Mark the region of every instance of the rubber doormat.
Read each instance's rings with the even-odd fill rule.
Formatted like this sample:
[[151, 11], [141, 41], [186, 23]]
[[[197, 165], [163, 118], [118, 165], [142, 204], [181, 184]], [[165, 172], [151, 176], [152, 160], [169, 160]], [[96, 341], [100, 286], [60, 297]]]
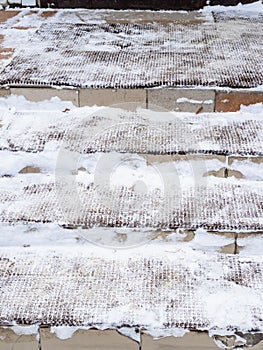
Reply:
[[30, 39], [30, 44], [14, 58], [1, 74], [0, 84], [16, 85], [69, 86], [88, 88], [139, 88], [161, 86], [167, 87], [200, 86], [226, 86], [239, 88], [263, 85], [263, 23], [255, 22], [253, 18], [244, 24], [242, 19], [235, 21], [234, 28], [221, 22], [189, 25], [175, 24], [164, 25], [160, 24], [145, 24], [140, 25], [132, 24], [67, 24], [63, 23], [51, 24], [43, 24], [40, 28]]
[[[166, 252], [166, 258], [154, 257], [118, 258], [116, 252], [114, 258], [103, 258], [82, 250], [50, 250], [46, 248], [42, 250], [32, 248], [28, 251], [19, 248], [11, 250], [2, 248], [0, 254], [0, 281], [1, 285], [0, 320], [2, 324], [16, 322], [23, 325], [44, 324], [55, 326], [78, 326], [83, 325], [96, 326], [100, 325], [117, 327], [124, 326], [136, 326], [146, 328], [153, 326], [157, 329], [168, 329], [174, 327], [197, 329], [208, 329], [222, 326], [222, 313], [224, 313], [224, 329], [244, 330], [248, 323], [241, 323], [240, 318], [235, 318], [231, 312], [233, 304], [245, 313], [251, 328], [262, 329], [262, 306], [258, 301], [263, 292], [262, 257], [255, 259], [224, 255], [199, 253], [192, 250], [182, 251]], [[210, 312], [208, 300], [214, 305], [218, 305], [219, 313]], [[232, 304], [219, 302], [222, 295], [229, 296]], [[249, 303], [242, 293], [250, 294]]]
[[115, 189], [104, 188], [92, 184], [87, 186], [83, 183], [76, 183], [74, 179], [70, 180], [63, 178], [55, 183], [35, 184], [28, 186], [22, 186], [18, 179], [10, 179], [9, 186], [12, 190], [0, 191], [0, 221], [12, 223], [19, 222], [38, 222], [47, 223], [54, 222], [68, 228], [75, 227], [89, 228], [97, 226], [106, 227], [148, 228], [169, 229], [184, 228], [194, 230], [201, 227], [210, 230], [237, 230], [254, 231], [263, 229], [263, 192], [260, 184], [247, 182], [240, 184], [229, 183], [225, 184], [218, 180], [216, 184], [199, 185], [179, 188], [174, 187], [161, 190], [157, 189], [146, 193], [142, 193], [135, 190], [122, 187]]
[[[0, 130], [0, 150], [35, 152], [42, 152], [47, 145], [55, 141], [61, 144], [61, 147], [71, 151], [82, 153], [109, 152], [150, 154], [206, 154], [229, 155], [262, 155], [263, 133], [263, 121], [259, 118], [249, 119], [249, 115], [242, 114], [232, 115], [216, 114], [189, 115], [180, 118], [178, 113], [174, 120], [158, 122], [150, 119], [159, 113], [142, 111], [135, 113], [108, 108], [83, 119], [84, 111], [78, 115], [68, 114], [66, 118], [59, 116], [55, 116], [44, 123], [42, 121], [47, 118], [48, 111], [39, 113], [33, 112], [15, 113], [12, 120], [7, 122]], [[169, 113], [160, 115], [159, 119], [170, 117]], [[21, 127], [18, 131], [16, 125], [19, 120]], [[35, 120], [34, 124], [29, 125], [28, 120]]]

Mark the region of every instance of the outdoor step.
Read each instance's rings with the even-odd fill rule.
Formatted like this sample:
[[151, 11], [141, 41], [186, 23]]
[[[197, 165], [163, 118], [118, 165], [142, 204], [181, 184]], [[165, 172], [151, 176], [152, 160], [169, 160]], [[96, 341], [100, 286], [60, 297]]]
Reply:
[[[83, 229], [73, 226], [66, 229], [55, 223], [29, 223], [21, 222], [11, 224], [1, 222], [0, 227], [1, 231], [0, 242], [1, 247], [19, 246], [22, 249], [32, 247], [37, 247], [53, 245], [57, 241], [60, 246], [69, 247], [76, 250], [81, 245], [90, 243], [102, 247], [114, 249], [128, 249], [148, 244], [157, 244], [171, 246], [175, 246], [179, 249], [183, 249], [187, 247], [198, 251], [231, 254], [238, 254], [236, 242], [238, 233], [234, 231], [221, 231], [219, 232], [200, 229], [196, 231], [191, 231], [183, 229], [174, 230], [146, 229], [133, 229], [109, 227], [96, 227], [89, 229]], [[248, 232], [250, 233], [242, 233], [241, 237], [253, 237], [261, 238], [262, 233]], [[242, 249], [242, 254], [246, 251]], [[244, 243], [240, 242], [240, 246]], [[256, 247], [260, 247], [259, 243]]]
[[0, 212], [0, 221], [12, 223], [19, 222], [40, 222], [47, 223], [54, 222], [67, 227], [75, 227], [90, 228], [95, 226], [110, 227], [146, 228], [171, 229], [182, 228], [193, 230], [201, 227], [210, 230], [232, 230], [257, 231], [263, 229], [263, 209], [262, 205], [263, 199], [262, 187], [260, 182], [231, 180], [215, 179], [199, 184], [198, 183], [187, 186], [180, 183], [168, 184], [164, 177], [163, 188], [148, 191], [138, 185], [133, 188], [121, 187], [114, 189], [102, 184], [94, 184], [86, 185], [82, 182], [77, 182], [74, 176], [58, 175], [56, 182], [51, 182], [47, 177], [43, 183], [37, 174], [30, 181], [37, 181], [28, 186], [28, 178], [4, 178], [0, 179], [1, 188], [6, 188], [0, 192], [1, 203]]
[[[113, 24], [53, 23], [44, 23], [30, 38], [30, 45], [16, 53], [11, 63], [7, 65], [1, 73], [0, 84], [12, 86], [69, 86], [87, 88], [135, 88], [208, 86], [217, 87], [248, 88], [263, 85], [262, 30], [262, 19], [260, 15], [237, 17], [233, 22], [233, 17], [226, 12], [214, 13], [214, 20], [209, 20], [203, 24], [155, 24], [133, 24], [117, 23]], [[233, 33], [233, 24], [236, 29]]]
[[82, 153], [105, 152], [138, 153], [143, 154], [203, 154], [255, 156], [262, 156], [263, 128], [262, 113], [241, 112], [237, 113], [210, 113], [201, 115], [173, 113], [157, 111], [143, 110], [135, 112], [128, 112], [122, 109], [113, 108], [91, 109], [87, 107], [82, 109], [75, 109], [71, 111], [67, 108], [63, 111], [34, 111], [14, 112], [3, 108], [0, 132], [0, 150], [35, 152], [43, 151], [49, 144], [54, 145], [54, 141], [59, 142], [62, 151], [72, 151]]
[[109, 328], [124, 327], [133, 327], [148, 330], [151, 334], [172, 333], [177, 328], [184, 330], [214, 330], [214, 334], [228, 330], [244, 332], [262, 329], [262, 295], [263, 289], [262, 264], [262, 256], [251, 256], [241, 257], [237, 255], [213, 254], [198, 252], [191, 249], [176, 249], [176, 247], [156, 246], [143, 246], [130, 251], [107, 251], [95, 246], [80, 246], [74, 250], [70, 247], [30, 248], [21, 249], [17, 247], [1, 248], [0, 271], [0, 279], [2, 296], [0, 302], [0, 322], [7, 325], [15, 322], [21, 325], [84, 326]]

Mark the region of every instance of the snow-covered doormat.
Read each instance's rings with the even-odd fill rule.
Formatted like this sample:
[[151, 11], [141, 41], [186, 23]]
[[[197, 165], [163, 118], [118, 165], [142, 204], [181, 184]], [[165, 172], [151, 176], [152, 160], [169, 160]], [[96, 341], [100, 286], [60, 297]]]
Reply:
[[0, 109], [2, 113], [2, 126], [0, 130], [0, 150], [35, 152], [41, 152], [51, 147], [56, 150], [55, 143], [63, 149], [83, 154], [99, 152], [112, 152], [169, 155], [176, 154], [206, 154], [229, 155], [248, 155], [259, 156], [263, 155], [262, 147], [263, 141], [263, 114], [260, 105], [258, 106], [243, 108], [241, 112], [235, 113], [214, 113], [197, 115], [182, 113], [156, 112], [142, 109], [135, 112], [128, 112], [122, 109], [112, 108], [103, 108], [97, 111], [87, 108], [83, 108], [65, 112], [52, 110], [22, 111]]
[[58, 175], [55, 183], [51, 182], [40, 183], [44, 176], [32, 175], [30, 179], [32, 185], [27, 185], [29, 178], [24, 179], [20, 177], [0, 179], [0, 187], [5, 189], [0, 192], [0, 222], [14, 223], [19, 222], [36, 222], [49, 223], [54, 222], [66, 227], [90, 228], [95, 226], [108, 227], [147, 228], [170, 229], [184, 228], [194, 230], [201, 227], [210, 230], [237, 230], [252, 231], [263, 230], [263, 190], [260, 182], [219, 179], [210, 180], [204, 185], [195, 184], [183, 186], [180, 182], [158, 189], [145, 193], [133, 188], [120, 188], [112, 189], [98, 185], [91, 184], [87, 186], [82, 182], [77, 182], [74, 176], [62, 176]]
[[129, 327], [143, 327], [157, 333], [175, 330], [175, 328], [188, 329], [216, 330], [241, 331], [262, 330], [263, 294], [263, 262], [261, 256], [244, 257], [205, 253], [186, 248], [170, 247], [158, 245], [150, 245], [127, 251], [112, 251], [99, 248], [80, 246], [74, 249], [62, 247], [46, 248], [0, 248], [0, 282], [1, 286], [0, 317], [1, 324], [16, 322], [25, 325], [47, 324], [53, 326], [90, 326], [112, 328], [124, 326]]
[[87, 24], [44, 23], [30, 39], [30, 44], [16, 55], [12, 61], [1, 74], [0, 84], [23, 85], [70, 86], [88, 88], [131, 88], [165, 86], [211, 86], [252, 87], [263, 85], [263, 26], [262, 21], [251, 18], [238, 18], [233, 22], [227, 14], [224, 22], [224, 13], [216, 16], [216, 22], [207, 22], [203, 24], [171, 24], [167, 25], [157, 24]]

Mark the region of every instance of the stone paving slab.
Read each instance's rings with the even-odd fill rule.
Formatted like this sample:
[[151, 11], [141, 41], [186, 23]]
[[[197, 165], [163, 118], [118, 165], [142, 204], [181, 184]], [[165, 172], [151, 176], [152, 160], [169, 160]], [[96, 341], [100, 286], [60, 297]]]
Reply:
[[[207, 298], [214, 298], [214, 303], [221, 293], [235, 294], [236, 299], [234, 303], [244, 312], [254, 330], [263, 329], [262, 316], [262, 305], [258, 304], [258, 299], [263, 296], [262, 257], [252, 258], [215, 254], [198, 253], [193, 251], [189, 256], [185, 250], [166, 254], [167, 258], [146, 256], [142, 257], [101, 257], [97, 255], [90, 256], [89, 251], [84, 248], [76, 251], [60, 249], [60, 248], [44, 250], [32, 248], [28, 250], [0, 248], [0, 279], [2, 296], [0, 302], [0, 324], [15, 322], [23, 325], [46, 324], [53, 326], [132, 326], [151, 328], [153, 316], [155, 329], [172, 329], [176, 327], [207, 330], [220, 328], [220, 316], [212, 315], [207, 307]], [[244, 326], [233, 318], [229, 309], [230, 304], [220, 305], [220, 315], [225, 314], [225, 329], [245, 331]], [[250, 302], [238, 295], [237, 290], [241, 293], [245, 291], [251, 293]]]
[[239, 110], [242, 104], [243, 105], [247, 106], [249, 105], [259, 103], [263, 103], [263, 92], [249, 91], [243, 91], [238, 90], [234, 91], [230, 91], [226, 92], [222, 91], [217, 91], [216, 93], [215, 106], [215, 110], [219, 112], [234, 112]]
[[36, 335], [35, 334], [25, 335], [26, 334], [21, 335], [15, 333], [12, 329], [4, 328], [0, 327], [0, 350], [38, 350], [38, 343], [36, 339]]
[[171, 24], [167, 25], [155, 24], [87, 24], [47, 23], [42, 25], [30, 39], [31, 45], [18, 53], [1, 74], [0, 84], [15, 85], [24, 85], [71, 86], [89, 88], [143, 88], [161, 86], [207, 86], [254, 87], [263, 84], [262, 32], [262, 21], [247, 18], [238, 20], [233, 23], [227, 19], [225, 24], [223, 13], [216, 23], [208, 22], [204, 24]]
[[[146, 228], [169, 229], [184, 228], [190, 230], [201, 228], [215, 231], [219, 230], [228, 231], [243, 230], [247, 232], [263, 230], [263, 195], [260, 183], [245, 181], [241, 184], [223, 180], [216, 180], [211, 184], [183, 187], [175, 183], [165, 188], [163, 194], [160, 190], [144, 193], [131, 189], [123, 188], [111, 189], [94, 184], [87, 186], [83, 183], [77, 183], [74, 177], [58, 176], [56, 183], [37, 183], [30, 185], [23, 185], [22, 178], [14, 179], [4, 178], [0, 179], [1, 187], [6, 189], [0, 192], [1, 203], [0, 210], [0, 221], [10, 223], [23, 222], [58, 223], [65, 227], [76, 227], [89, 228], [97, 226], [106, 227]], [[39, 178], [35, 179], [40, 182]], [[165, 183], [165, 175], [163, 179]]]
[[213, 340], [212, 337], [208, 337], [205, 333], [189, 333], [182, 337], [170, 337], [155, 339], [147, 334], [143, 334], [142, 339], [142, 350], [170, 350], [174, 349], [179, 350], [191, 349], [196, 350], [217, 350], [219, 349]]
[[[13, 87], [10, 89], [4, 91], [9, 91], [9, 94], [21, 96], [21, 95], [25, 97], [28, 101], [37, 102], [41, 100], [48, 100], [52, 98], [57, 97], [65, 101], [71, 101], [75, 106], [79, 106], [79, 91], [75, 89], [62, 89], [40, 88], [25, 88]], [[1, 89], [0, 91], [0, 96], [1, 94]]]
[[215, 91], [208, 89], [198, 89], [162, 88], [158, 89], [151, 89], [147, 90], [147, 100], [148, 102], [147, 107], [152, 110], [165, 109], [163, 110], [182, 112], [192, 112], [198, 114], [202, 112], [215, 112]]
[[236, 332], [240, 334], [225, 336], [215, 335], [212, 337], [207, 336], [206, 332], [188, 332], [185, 336], [181, 337], [168, 337], [156, 339], [146, 334], [143, 334], [142, 339], [142, 350], [189, 350], [187, 349], [196, 350], [202, 350], [229, 349], [236, 349], [248, 348], [252, 350], [262, 350], [263, 342], [262, 344], [263, 335], [259, 333], [260, 334], [243, 334]]
[[54, 334], [52, 334], [49, 328], [41, 328], [40, 331], [41, 346], [41, 350], [51, 350], [80, 349], [84, 346], [86, 350], [128, 350], [139, 350], [140, 347], [138, 342], [130, 338], [119, 333], [115, 330], [77, 330], [70, 339], [61, 340]]

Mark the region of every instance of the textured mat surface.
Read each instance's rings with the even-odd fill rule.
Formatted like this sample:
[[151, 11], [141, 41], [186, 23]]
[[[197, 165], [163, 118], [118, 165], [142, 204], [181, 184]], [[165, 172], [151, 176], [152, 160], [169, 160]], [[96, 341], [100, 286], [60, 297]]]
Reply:
[[57, 222], [68, 227], [75, 226], [88, 228], [96, 226], [109, 227], [114, 227], [174, 229], [180, 227], [190, 229], [196, 229], [200, 227], [212, 230], [263, 230], [263, 191], [260, 184], [247, 182], [240, 184], [225, 183], [219, 180], [217, 184], [198, 185], [180, 188], [180, 184], [175, 183], [173, 187], [169, 187], [162, 192], [158, 190], [146, 193], [142, 193], [135, 190], [124, 188], [113, 190], [91, 185], [89, 187], [82, 183], [76, 183], [74, 177], [68, 179], [64, 177], [58, 178], [57, 183], [35, 184], [24, 187], [19, 180], [1, 179], [1, 186], [8, 182], [9, 190], [0, 192], [1, 203], [0, 208], [0, 222]]
[[237, 114], [217, 114], [185, 115], [145, 111], [134, 113], [118, 109], [106, 108], [90, 115], [84, 110], [67, 114], [44, 111], [34, 112], [29, 111], [20, 113], [16, 112], [11, 117], [3, 113], [3, 125], [0, 129], [0, 150], [35, 152], [42, 151], [57, 140], [62, 148], [80, 153], [109, 152], [152, 154], [192, 154], [190, 153], [229, 155], [262, 155], [263, 133], [263, 121], [261, 117], [242, 112]]
[[171, 24], [167, 25], [153, 24], [68, 24], [64, 23], [50, 24], [43, 24], [37, 32], [31, 37], [29, 46], [20, 52], [16, 56], [1, 74], [0, 84], [37, 85], [62, 85], [89, 88], [131, 88], [165, 86], [214, 86], [251, 87], [263, 84], [263, 57], [262, 52], [263, 22], [252, 18], [231, 20], [231, 16], [222, 13], [215, 15], [216, 23], [210, 22], [202, 24]]
[[[26, 251], [15, 249], [0, 249], [0, 282], [1, 286], [0, 323], [15, 321], [21, 324], [43, 324], [76, 326], [81, 325], [141, 326], [145, 327], [166, 328], [174, 327], [207, 329], [222, 326], [222, 315], [224, 319], [224, 328], [241, 329], [251, 326], [255, 331], [262, 328], [262, 303], [258, 304], [263, 292], [262, 258], [249, 259], [236, 256], [218, 255], [181, 251], [166, 254], [167, 258], [149, 257], [126, 258], [89, 256], [89, 251], [81, 250], [76, 251], [59, 249], [46, 251], [33, 249]], [[243, 325], [236, 312], [232, 313], [234, 306], [245, 314], [246, 319]], [[222, 294], [231, 299], [231, 306], [227, 300], [222, 303]], [[219, 307], [215, 314], [209, 308], [209, 302], [213, 303], [213, 309]], [[250, 302], [243, 295], [250, 295]]]

